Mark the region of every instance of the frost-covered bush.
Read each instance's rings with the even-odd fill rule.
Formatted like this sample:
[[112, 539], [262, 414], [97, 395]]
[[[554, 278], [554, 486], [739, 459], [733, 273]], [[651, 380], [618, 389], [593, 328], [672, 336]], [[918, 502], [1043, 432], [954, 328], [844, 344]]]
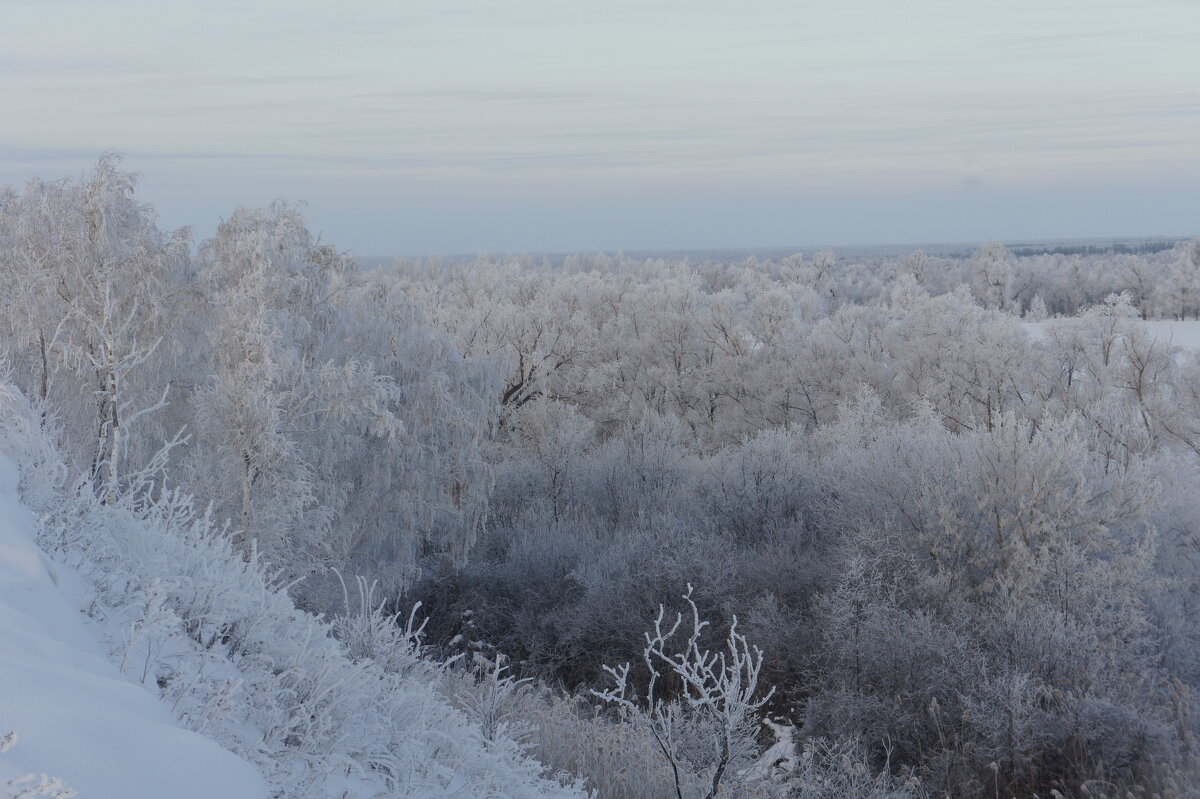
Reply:
[[1032, 792], [1050, 784], [1060, 789], [1099, 777], [1124, 785], [1140, 784], [1173, 746], [1157, 640], [1146, 611], [1157, 540], [1146, 516], [1158, 490], [1151, 473], [1138, 463], [1118, 472], [1093, 450], [1071, 419], [1034, 429], [1030, 423], [1004, 416], [993, 429], [953, 435], [927, 416], [906, 424], [861, 428], [871, 403], [851, 408], [823, 461], [829, 519], [844, 531], [839, 583], [820, 603], [816, 622], [824, 637], [817, 660], [817, 688], [806, 710], [808, 733], [865, 740], [877, 761], [886, 750], [896, 763], [916, 767], [931, 784], [959, 795]]
[[661, 755], [648, 731], [616, 721], [582, 699], [572, 699], [541, 691], [528, 697], [521, 707], [521, 715], [531, 729], [528, 739], [530, 754], [553, 770], [571, 773], [585, 780], [585, 787], [596, 792], [596, 799], [672, 799], [675, 795], [674, 781], [663, 765]]
[[731, 536], [744, 545], [802, 533], [806, 509], [811, 503], [808, 482], [810, 468], [806, 451], [798, 435], [792, 431], [767, 430], [741, 444], [726, 447], [704, 462], [695, 491], [702, 508], [699, 518], [721, 534]]
[[887, 770], [875, 771], [868, 762], [860, 746], [851, 742], [832, 742], [818, 737], [806, 741], [796, 760], [794, 770], [788, 778], [788, 798], [793, 799], [913, 799], [926, 796], [917, 778], [910, 772], [897, 776]]
[[706, 784], [694, 796], [715, 799], [732, 786], [741, 786], [759, 749], [756, 739], [763, 706], [770, 700], [775, 688], [759, 689], [763, 653], [737, 631], [737, 618], [733, 619], [726, 641], [710, 650], [704, 635], [708, 622], [702, 620], [690, 586], [683, 598], [691, 611], [687, 627], [682, 613], [672, 622], [665, 620], [665, 609], [661, 606], [652, 630], [646, 633], [642, 659], [646, 689], [643, 695], [631, 680], [630, 665], [604, 666], [612, 681], [607, 689], [592, 691], [598, 698], [616, 707], [627, 721], [649, 731], [673, 777], [677, 795], [681, 796], [691, 774], [703, 774]]

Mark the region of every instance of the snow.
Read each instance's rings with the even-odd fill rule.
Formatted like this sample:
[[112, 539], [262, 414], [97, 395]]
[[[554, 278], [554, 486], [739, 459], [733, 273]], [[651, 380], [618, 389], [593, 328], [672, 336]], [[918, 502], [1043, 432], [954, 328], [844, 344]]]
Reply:
[[759, 756], [751, 767], [742, 772], [742, 776], [752, 781], [768, 780], [794, 772], [798, 764], [797, 752], [794, 740], [795, 726], [776, 722], [764, 718], [763, 723], [775, 737], [775, 743]]
[[[1154, 337], [1186, 350], [1200, 351], [1200, 321], [1192, 320], [1184, 321], [1162, 320], [1140, 322]], [[1025, 327], [1032, 336], [1037, 339], [1044, 338], [1047, 325], [1054, 320], [1049, 320], [1045, 322], [1025, 322]]]
[[35, 543], [33, 517], [17, 497], [18, 469], [8, 457], [0, 453], [0, 738], [11, 730], [18, 736], [13, 746], [0, 755], [0, 796], [9, 796], [10, 782], [28, 774], [49, 774], [77, 792], [80, 798], [161, 799], [266, 798], [267, 786], [253, 766], [204, 737], [180, 728], [160, 701], [139, 685], [128, 682], [108, 659], [95, 631], [86, 624], [78, 602], [80, 578], [68, 568], [50, 562]]

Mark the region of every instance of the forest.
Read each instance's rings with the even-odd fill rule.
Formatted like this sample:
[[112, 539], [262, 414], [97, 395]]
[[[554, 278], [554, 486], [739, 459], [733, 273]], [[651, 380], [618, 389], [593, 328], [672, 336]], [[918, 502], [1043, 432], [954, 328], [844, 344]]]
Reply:
[[97, 617], [124, 672], [161, 695], [180, 721], [254, 763], [278, 796], [540, 796], [621, 799], [1200, 796], [1200, 720], [1189, 695], [1200, 687], [1200, 348], [1188, 343], [1189, 325], [1200, 319], [1200, 240], [1018, 251], [988, 242], [960, 255], [811, 253], [730, 261], [603, 254], [402, 259], [368, 268], [314, 235], [302, 205], [234, 209], [209, 239], [162, 227], [118, 158], [107, 155], [84, 175], [0, 190], [0, 450], [15, 460], [43, 550], [89, 576]]

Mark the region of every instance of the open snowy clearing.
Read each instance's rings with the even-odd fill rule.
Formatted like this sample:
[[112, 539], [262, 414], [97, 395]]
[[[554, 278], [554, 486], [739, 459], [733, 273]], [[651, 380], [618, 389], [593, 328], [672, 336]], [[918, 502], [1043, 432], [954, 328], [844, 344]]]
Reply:
[[16, 743], [0, 757], [0, 795], [9, 796], [10, 782], [28, 775], [57, 777], [82, 799], [111, 797], [125, 799], [208, 799], [222, 797], [253, 799], [267, 796], [266, 786], [254, 767], [208, 739], [179, 727], [165, 707], [142, 687], [128, 682], [108, 659], [94, 631], [85, 624], [76, 598], [82, 595], [77, 574], [49, 561], [35, 544], [32, 515], [19, 501], [17, 467], [0, 453], [0, 737], [15, 731]]
[[[1194, 320], [1181, 321], [1171, 320], [1154, 320], [1141, 322], [1154, 337], [1168, 342], [1172, 345], [1191, 350], [1200, 350], [1200, 321]], [[1033, 322], [1025, 323], [1026, 328], [1034, 338], [1044, 338], [1047, 325], [1052, 324], [1053, 320], [1042, 322]]]

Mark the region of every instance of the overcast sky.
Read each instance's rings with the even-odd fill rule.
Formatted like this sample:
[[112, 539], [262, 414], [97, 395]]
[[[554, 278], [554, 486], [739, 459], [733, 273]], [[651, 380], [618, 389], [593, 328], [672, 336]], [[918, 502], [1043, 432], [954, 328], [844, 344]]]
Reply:
[[74, 175], [104, 150], [122, 151], [165, 226], [193, 224], [202, 236], [238, 205], [258, 205], [279, 196], [307, 201], [314, 227], [325, 240], [363, 255], [891, 243], [1200, 233], [1200, 0], [1007, 0], [777, 0], [654, 2], [563, 0], [125, 1], [0, 0], [0, 184]]

